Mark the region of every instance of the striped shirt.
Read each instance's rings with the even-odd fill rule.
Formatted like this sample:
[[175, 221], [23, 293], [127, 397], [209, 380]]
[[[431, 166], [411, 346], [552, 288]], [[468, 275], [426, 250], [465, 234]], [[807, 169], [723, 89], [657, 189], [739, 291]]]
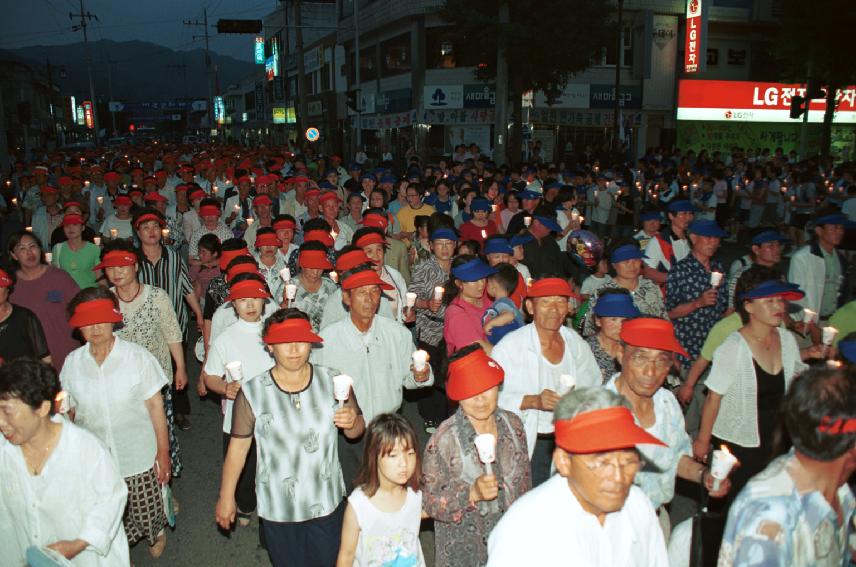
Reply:
[[189, 278], [186, 265], [177, 252], [170, 248], [162, 246], [160, 259], [153, 265], [142, 253], [138, 276], [141, 283], [158, 287], [167, 292], [177, 316], [178, 322], [185, 339], [187, 338], [189, 315], [189, 310], [184, 297], [194, 291]]

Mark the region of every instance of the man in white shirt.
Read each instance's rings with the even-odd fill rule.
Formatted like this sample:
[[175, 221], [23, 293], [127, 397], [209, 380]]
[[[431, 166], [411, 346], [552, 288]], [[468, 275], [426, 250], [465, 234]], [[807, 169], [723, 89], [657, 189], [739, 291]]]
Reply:
[[499, 396], [499, 406], [518, 415], [522, 419], [526, 433], [532, 469], [532, 483], [535, 487], [549, 477], [554, 446], [552, 413], [560, 396], [574, 383], [578, 388], [600, 385], [602, 381], [601, 373], [589, 346], [578, 334], [563, 324], [569, 313], [569, 298], [575, 296], [567, 280], [548, 276], [529, 285], [525, 307], [533, 316], [532, 323], [509, 333], [493, 348], [492, 357], [505, 369], [506, 378]]
[[555, 409], [556, 448], [552, 456], [558, 474], [516, 501], [495, 527], [488, 540], [488, 567], [531, 565], [546, 566], [569, 564], [591, 567], [667, 567], [668, 561], [664, 538], [650, 501], [633, 482], [642, 463], [636, 448], [638, 444], [664, 444], [637, 425], [622, 396], [600, 388], [587, 388], [571, 392], [560, 400]]
[[[322, 329], [319, 335], [324, 339], [324, 347], [313, 350], [312, 359], [314, 363], [339, 370], [354, 379], [353, 389], [367, 423], [378, 414], [399, 411], [403, 400], [402, 388], [413, 389], [432, 386], [434, 378], [430, 365], [417, 372], [410, 363], [415, 348], [411, 334], [406, 327], [389, 318], [376, 315], [380, 302], [382, 290], [389, 290], [392, 286], [383, 281], [371, 267], [358, 267], [343, 275], [342, 287], [343, 301], [349, 308], [349, 317]], [[339, 442], [339, 453], [346, 485], [350, 487], [362, 458], [362, 442]]]

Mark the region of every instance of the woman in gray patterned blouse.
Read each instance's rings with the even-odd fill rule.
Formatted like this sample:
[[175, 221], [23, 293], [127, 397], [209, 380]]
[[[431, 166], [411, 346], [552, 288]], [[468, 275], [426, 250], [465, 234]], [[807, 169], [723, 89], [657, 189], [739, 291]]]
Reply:
[[583, 336], [592, 336], [596, 331], [593, 318], [593, 312], [599, 297], [605, 289], [616, 288], [623, 288], [630, 292], [634, 305], [644, 316], [667, 319], [668, 315], [661, 290], [653, 281], [641, 276], [642, 270], [642, 260], [646, 257], [635, 240], [629, 239], [618, 242], [611, 254], [610, 262], [616, 274], [607, 277], [604, 283], [590, 301], [590, 308], [587, 313], [583, 328]]
[[223, 469], [220, 494], [216, 509], [216, 521], [223, 529], [229, 529], [236, 517], [235, 488], [254, 436], [256, 441], [258, 460], [256, 479], [257, 507], [270, 559], [274, 567], [334, 565], [338, 553], [344, 509], [345, 487], [337, 452], [338, 429], [342, 429], [346, 437], [354, 439], [364, 434], [365, 424], [352, 389], [344, 406], [333, 399], [333, 376], [339, 374], [336, 370], [308, 363], [313, 344], [323, 340], [312, 331], [308, 317], [297, 309], [278, 310], [266, 321], [262, 336], [276, 363], [271, 370], [244, 382], [234, 404], [231, 438]]
[[[423, 508], [435, 521], [435, 567], [479, 567], [487, 562], [487, 537], [500, 518], [516, 499], [531, 488], [530, 467], [525, 432], [520, 418], [513, 413], [498, 408], [498, 391], [504, 376], [504, 370], [476, 344], [465, 347], [453, 354], [449, 363], [446, 391], [450, 399], [460, 402], [456, 413], [441, 424], [428, 442], [423, 461]], [[490, 433], [495, 440], [494, 461], [489, 465], [484, 464], [475, 445], [475, 437]]]
[[298, 277], [289, 283], [297, 285], [296, 295], [290, 306], [300, 309], [309, 316], [312, 328], [315, 332], [319, 332], [325, 306], [337, 289], [336, 283], [322, 276], [325, 270], [334, 270], [327, 256], [327, 246], [314, 240], [303, 244], [300, 248], [298, 259], [300, 270]]

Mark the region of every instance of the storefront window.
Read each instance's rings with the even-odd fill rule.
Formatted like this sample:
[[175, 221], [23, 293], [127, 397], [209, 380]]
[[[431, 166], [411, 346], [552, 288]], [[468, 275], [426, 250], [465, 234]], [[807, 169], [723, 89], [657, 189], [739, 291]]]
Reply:
[[399, 74], [411, 72], [411, 53], [410, 34], [406, 33], [381, 43], [382, 76], [387, 77]]
[[[621, 66], [631, 66], [633, 63], [633, 50], [632, 41], [633, 35], [631, 27], [625, 27], [622, 36], [622, 42], [623, 46], [622, 55]], [[603, 54], [601, 60], [595, 62], [596, 65], [613, 66], [616, 64], [616, 57], [615, 42], [611, 41], [609, 45], [603, 50]]]

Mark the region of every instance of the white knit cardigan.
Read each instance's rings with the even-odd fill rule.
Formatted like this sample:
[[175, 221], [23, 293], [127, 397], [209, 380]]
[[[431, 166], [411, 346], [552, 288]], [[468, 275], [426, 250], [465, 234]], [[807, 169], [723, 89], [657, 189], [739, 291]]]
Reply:
[[[751, 349], [741, 333], [735, 331], [718, 347], [714, 353], [711, 371], [706, 381], [706, 386], [712, 391], [723, 396], [718, 414], [713, 427], [713, 435], [744, 447], [754, 448], [760, 446], [760, 438], [758, 428], [757, 395], [757, 381]], [[793, 335], [787, 329], [779, 328], [785, 384], [786, 391], [794, 377], [809, 367], [801, 361], [798, 345]]]

